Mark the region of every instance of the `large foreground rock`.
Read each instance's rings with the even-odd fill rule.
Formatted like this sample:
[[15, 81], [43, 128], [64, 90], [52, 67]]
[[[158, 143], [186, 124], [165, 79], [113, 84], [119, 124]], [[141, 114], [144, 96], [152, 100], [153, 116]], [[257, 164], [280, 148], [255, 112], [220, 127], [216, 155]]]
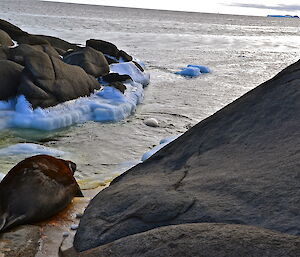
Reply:
[[157, 228], [149, 231], [122, 238], [113, 242], [84, 252], [78, 253], [72, 248], [64, 252], [60, 257], [96, 257], [100, 256], [111, 257], [195, 257], [201, 256], [206, 257], [251, 257], [255, 256], [274, 257], [281, 257], [283, 256], [296, 257], [300, 256], [300, 237], [288, 235], [254, 227], [239, 225], [200, 223], [186, 224], [169, 226]]
[[81, 68], [77, 66], [67, 64], [58, 58], [49, 55], [38, 50], [37, 52], [25, 57], [25, 67], [22, 73], [21, 82], [18, 88], [18, 94], [24, 95], [28, 101], [32, 104], [33, 108], [40, 107], [44, 108], [57, 105], [57, 104], [83, 96], [88, 96], [96, 89], [100, 89], [100, 85], [95, 78], [89, 75]]
[[168, 145], [142, 164], [136, 166], [113, 181], [109, 187], [98, 194], [87, 207], [74, 240], [74, 246], [79, 252], [112, 242], [118, 239], [159, 227], [178, 224], [209, 222], [243, 224], [266, 228], [289, 234], [300, 235], [300, 102], [300, 62], [296, 62], [281, 72], [272, 79], [264, 83], [210, 117], [202, 121], [176, 140]]

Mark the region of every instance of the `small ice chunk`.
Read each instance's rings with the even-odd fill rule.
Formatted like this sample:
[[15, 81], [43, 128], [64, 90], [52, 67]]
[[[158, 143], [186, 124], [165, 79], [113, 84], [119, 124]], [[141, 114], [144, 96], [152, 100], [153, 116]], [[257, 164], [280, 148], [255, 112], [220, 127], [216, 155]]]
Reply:
[[146, 125], [152, 127], [158, 127], [159, 125], [158, 121], [154, 118], [149, 118], [145, 120], [144, 123]]
[[69, 232], [64, 232], [63, 234], [63, 238], [67, 238], [70, 234]]
[[199, 69], [194, 67], [185, 67], [187, 68], [182, 68], [182, 70], [174, 73], [180, 75], [182, 76], [191, 77], [198, 77], [201, 73]]
[[200, 65], [187, 65], [187, 67], [193, 67], [199, 69], [201, 73], [210, 73], [210, 69], [206, 66]]
[[183, 134], [178, 134], [180, 135], [177, 135], [165, 138], [160, 140], [159, 144], [163, 144], [172, 142], [173, 141], [182, 135]]
[[165, 144], [161, 144], [157, 145], [153, 148], [147, 152], [143, 154], [142, 158], [141, 159], [142, 163], [143, 162], [149, 158], [161, 149], [166, 145], [169, 143], [163, 143]]
[[180, 136], [182, 135], [180, 134], [175, 136], [174, 136], [163, 139], [160, 141], [159, 145], [157, 145], [153, 148], [147, 152], [143, 154], [142, 158], [141, 159], [142, 162], [148, 159], [149, 158], [165, 146], [171, 142], [175, 140]]
[[72, 224], [70, 228], [72, 230], [77, 230], [79, 226], [80, 225], [74, 224]]
[[38, 144], [28, 143], [20, 143], [13, 145], [3, 148], [0, 149], [0, 156], [1, 156], [24, 155], [29, 156], [40, 154], [45, 154], [53, 156], [60, 157], [66, 154], [66, 152], [43, 146]]

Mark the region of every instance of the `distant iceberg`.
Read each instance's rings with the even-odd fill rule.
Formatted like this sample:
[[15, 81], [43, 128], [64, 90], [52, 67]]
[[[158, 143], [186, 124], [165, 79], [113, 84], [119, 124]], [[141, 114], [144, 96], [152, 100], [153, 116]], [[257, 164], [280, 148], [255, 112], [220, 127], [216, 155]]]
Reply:
[[267, 15], [267, 17], [277, 17], [292, 18], [299, 18], [299, 16], [297, 15], [291, 16], [293, 15]]

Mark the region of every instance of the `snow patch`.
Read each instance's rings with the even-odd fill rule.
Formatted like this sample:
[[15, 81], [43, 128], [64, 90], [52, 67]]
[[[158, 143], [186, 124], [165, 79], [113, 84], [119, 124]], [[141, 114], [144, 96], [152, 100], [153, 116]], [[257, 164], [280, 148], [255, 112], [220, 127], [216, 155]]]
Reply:
[[14, 145], [13, 145], [3, 148], [0, 149], [0, 156], [7, 156], [18, 155], [31, 156], [41, 154], [45, 154], [57, 157], [65, 156], [66, 152], [47, 147], [38, 144], [28, 143], [19, 143]]

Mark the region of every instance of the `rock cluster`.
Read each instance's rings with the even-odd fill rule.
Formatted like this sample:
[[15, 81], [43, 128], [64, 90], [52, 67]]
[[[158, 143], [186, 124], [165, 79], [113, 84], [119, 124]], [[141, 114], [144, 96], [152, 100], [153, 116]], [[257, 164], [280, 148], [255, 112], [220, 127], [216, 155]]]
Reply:
[[[264, 83], [198, 124], [148, 159], [115, 179], [108, 188], [102, 191], [91, 201], [82, 218], [74, 242], [74, 250], [81, 252], [94, 248], [109, 254], [104, 256], [201, 256], [206, 243], [210, 246], [209, 253], [205, 250], [203, 256], [235, 256], [240, 252], [239, 256], [299, 256], [300, 246], [299, 242], [300, 228], [300, 173], [299, 168], [300, 150], [300, 88], [298, 82], [300, 78], [300, 60], [282, 71], [272, 79]], [[293, 246], [291, 252], [287, 248], [281, 252], [275, 253], [277, 239], [261, 236], [265, 233], [276, 233], [262, 229], [277, 231], [276, 237], [280, 237]], [[191, 241], [195, 236], [200, 237], [207, 233], [208, 237], [203, 241]], [[199, 223], [221, 223], [237, 225], [204, 225]], [[230, 246], [233, 237], [235, 241], [230, 254], [225, 251]], [[244, 243], [240, 242], [243, 233], [245, 241], [249, 234], [252, 239]], [[188, 254], [195, 247], [199, 250], [198, 255]], [[177, 255], [173, 255], [173, 248], [183, 250]], [[227, 233], [221, 233], [218, 229], [225, 229]], [[243, 248], [251, 252], [244, 254]], [[216, 254], [216, 247], [220, 253]], [[174, 239], [173, 234], [179, 237]]]
[[[55, 37], [40, 35], [33, 35], [26, 32], [14, 25], [4, 20], [0, 20], [0, 79], [3, 83], [0, 86], [0, 100], [7, 100], [18, 95], [24, 95], [31, 104], [33, 108], [40, 107], [44, 108], [57, 105], [57, 104], [83, 96], [87, 96], [101, 88], [99, 81], [106, 81], [104, 76], [108, 76], [110, 72], [109, 64], [114, 63], [132, 61], [132, 57], [125, 52], [117, 48], [114, 44], [105, 41], [92, 39], [87, 41], [85, 48]], [[119, 89], [123, 94], [126, 88], [122, 83], [124, 80], [124, 74], [119, 77], [114, 75], [114, 81], [107, 81], [106, 85], [112, 86]], [[18, 44], [15, 47], [13, 40]], [[129, 75], [125, 79], [131, 79]]]

